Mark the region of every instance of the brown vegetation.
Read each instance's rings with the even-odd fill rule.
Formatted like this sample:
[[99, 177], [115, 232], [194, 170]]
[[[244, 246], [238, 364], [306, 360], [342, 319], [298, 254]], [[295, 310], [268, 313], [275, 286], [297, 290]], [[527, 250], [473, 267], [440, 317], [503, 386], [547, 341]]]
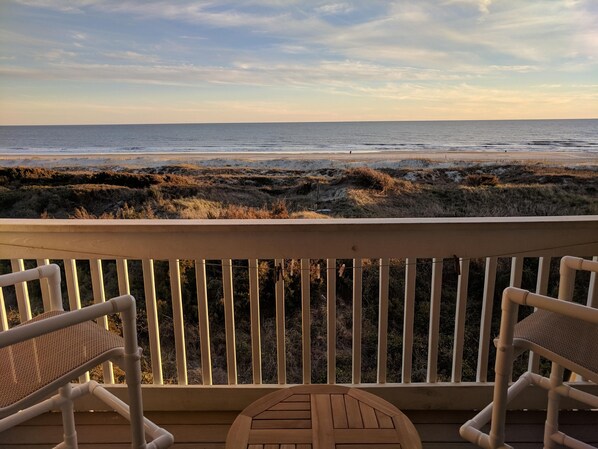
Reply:
[[343, 217], [397, 217], [574, 215], [598, 213], [598, 182], [595, 169], [572, 169], [539, 165], [508, 165], [483, 167], [469, 166], [450, 168], [390, 169], [377, 170], [372, 168], [326, 169], [308, 171], [244, 168], [207, 168], [188, 166], [165, 167], [158, 169], [106, 171], [29, 168], [0, 168], [0, 216], [30, 218], [165, 218], [244, 218]]

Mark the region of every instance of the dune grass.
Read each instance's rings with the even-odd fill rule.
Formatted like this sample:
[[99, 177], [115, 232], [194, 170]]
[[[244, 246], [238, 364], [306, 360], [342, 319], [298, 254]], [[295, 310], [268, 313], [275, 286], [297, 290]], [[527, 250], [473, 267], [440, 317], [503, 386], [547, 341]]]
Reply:
[[598, 177], [595, 169], [572, 169], [539, 165], [516, 165], [451, 168], [391, 169], [354, 168], [307, 171], [245, 168], [203, 168], [183, 166], [146, 170], [105, 171], [31, 168], [0, 168], [0, 216], [28, 218], [215, 218], [236, 218], [353, 217], [425, 217], [578, 215], [598, 213]]

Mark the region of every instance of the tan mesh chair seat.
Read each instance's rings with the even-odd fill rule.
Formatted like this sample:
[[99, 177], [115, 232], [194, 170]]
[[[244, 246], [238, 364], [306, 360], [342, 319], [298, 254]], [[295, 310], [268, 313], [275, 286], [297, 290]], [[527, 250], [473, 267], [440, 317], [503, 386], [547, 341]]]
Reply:
[[[0, 408], [8, 407], [36, 392], [67, 374], [75, 372], [80, 368], [85, 366], [89, 368], [90, 360], [94, 360], [97, 364], [112, 357], [124, 347], [124, 340], [116, 334], [107, 332], [95, 323], [90, 321], [52, 332], [45, 335], [4, 348], [0, 348]], [[22, 324], [22, 327], [30, 323], [65, 313], [61, 311], [50, 311], [37, 316], [33, 319]]]
[[517, 348], [531, 350], [549, 359], [554, 360], [571, 370], [593, 381], [598, 383], [598, 353], [596, 346], [598, 339], [598, 326], [589, 322], [569, 317], [543, 310], [538, 310], [515, 325], [513, 345]]

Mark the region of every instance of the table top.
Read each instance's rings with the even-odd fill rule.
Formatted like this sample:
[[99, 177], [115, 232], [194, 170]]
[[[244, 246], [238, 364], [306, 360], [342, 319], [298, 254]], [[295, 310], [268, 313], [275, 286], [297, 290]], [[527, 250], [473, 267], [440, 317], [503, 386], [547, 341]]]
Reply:
[[283, 389], [264, 396], [250, 405], [236, 418], [229, 431], [226, 443], [226, 449], [349, 449], [353, 448], [418, 449], [423, 448], [417, 432], [413, 425], [403, 413], [391, 404], [377, 396], [358, 389], [335, 385], [303, 385]]

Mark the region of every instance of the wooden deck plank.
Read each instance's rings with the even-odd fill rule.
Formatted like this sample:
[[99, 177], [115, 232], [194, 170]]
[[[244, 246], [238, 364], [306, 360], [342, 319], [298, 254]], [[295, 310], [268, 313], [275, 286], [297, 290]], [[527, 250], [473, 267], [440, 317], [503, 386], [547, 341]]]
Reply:
[[296, 419], [285, 420], [283, 419], [276, 419], [274, 420], [254, 420], [252, 423], [252, 429], [290, 429], [288, 430], [297, 429], [308, 429], [312, 428], [312, 420]]
[[334, 428], [348, 428], [347, 414], [345, 406], [344, 395], [338, 394], [331, 394], [331, 400]]
[[379, 410], [375, 410], [376, 415], [379, 425], [380, 428], [394, 428], [394, 423], [391, 417], [384, 413]]
[[308, 394], [293, 394], [287, 398], [283, 401], [281, 402], [309, 402], [310, 398]]
[[269, 408], [269, 410], [274, 411], [293, 411], [310, 410], [310, 402], [282, 402], [277, 404], [276, 404]]
[[292, 393], [287, 389], [282, 389], [275, 393], [262, 398], [262, 399], [256, 401], [244, 410], [244, 413], [248, 416], [253, 416], [259, 413], [273, 405], [289, 397]]
[[375, 411], [371, 406], [363, 402], [359, 402], [359, 406], [360, 408], [364, 426], [364, 428], [375, 429], [379, 428], [378, 420], [377, 420]]
[[274, 430], [252, 429], [249, 433], [249, 444], [257, 444], [255, 443], [271, 444], [275, 443], [282, 444], [289, 443], [300, 444], [308, 444], [312, 443], [311, 435], [312, 431], [309, 429], [297, 429], [291, 433], [287, 430], [283, 429], [279, 430]]
[[351, 396], [345, 394], [345, 403], [349, 428], [353, 428], [354, 429], [359, 428], [363, 428], [363, 423], [360, 410], [359, 405], [357, 400]]
[[331, 394], [315, 394], [311, 396], [312, 400], [312, 416], [313, 428], [312, 439], [314, 449], [335, 449], [334, 427], [332, 413], [331, 398]]
[[310, 419], [310, 410], [284, 410], [280, 411], [276, 410], [268, 410], [257, 415], [252, 419], [257, 420], [270, 420], [275, 419], [279, 420], [300, 419]]

